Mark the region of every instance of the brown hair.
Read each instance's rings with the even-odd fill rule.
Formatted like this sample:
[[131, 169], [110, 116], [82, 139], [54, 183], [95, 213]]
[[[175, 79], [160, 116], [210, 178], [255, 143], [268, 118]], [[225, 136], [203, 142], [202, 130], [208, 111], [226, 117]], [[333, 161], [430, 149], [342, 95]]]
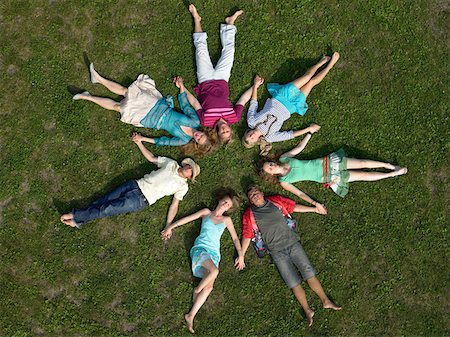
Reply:
[[240, 204], [240, 199], [232, 189], [223, 189], [218, 191], [216, 196], [217, 198], [217, 202], [224, 198], [228, 197], [230, 198], [232, 202], [232, 206], [231, 207], [226, 213], [230, 213], [232, 212], [238, 208]]
[[265, 181], [273, 183], [278, 183], [278, 179], [280, 176], [279, 174], [273, 175], [269, 174], [263, 170], [263, 167], [265, 163], [270, 162], [274, 162], [280, 165], [281, 165], [277, 159], [278, 158], [271, 157], [263, 158], [265, 157], [261, 158], [260, 158], [256, 165], [259, 176]]
[[183, 153], [187, 155], [200, 157], [213, 152], [218, 149], [218, 137], [216, 132], [212, 129], [208, 128], [205, 128], [200, 131], [204, 132], [207, 137], [207, 141], [203, 144], [199, 144], [193, 139], [188, 143], [181, 147]]
[[248, 198], [248, 194], [252, 189], [256, 189], [260, 191], [261, 191], [261, 190], [258, 185], [253, 184], [249, 186], [248, 186], [246, 190], [246, 194]]

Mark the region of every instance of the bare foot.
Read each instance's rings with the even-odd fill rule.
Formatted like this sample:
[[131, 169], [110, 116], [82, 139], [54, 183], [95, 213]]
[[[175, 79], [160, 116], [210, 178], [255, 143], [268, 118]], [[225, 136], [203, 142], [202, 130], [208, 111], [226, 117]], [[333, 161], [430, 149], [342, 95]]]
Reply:
[[231, 16], [226, 18], [225, 21], [228, 25], [234, 25], [235, 20], [241, 15], [243, 14], [243, 10], [239, 10], [237, 11]]
[[90, 63], [89, 68], [90, 73], [90, 77], [91, 83], [96, 84], [94, 83], [98, 83], [97, 78], [98, 73], [96, 71], [94, 68], [94, 67], [93, 63]]
[[77, 94], [73, 96], [73, 100], [77, 100], [84, 99], [86, 97], [91, 96], [91, 95], [88, 91], [84, 91], [84, 92]]
[[195, 8], [194, 4], [190, 4], [188, 8], [194, 20], [201, 21], [201, 18], [197, 11], [196, 6]]
[[342, 307], [337, 306], [335, 303], [330, 300], [329, 300], [327, 301], [323, 304], [323, 306], [324, 308], [329, 309], [338, 310], [336, 311], [341, 310], [342, 310]]
[[184, 317], [187, 324], [187, 326], [188, 330], [192, 333], [196, 333], [195, 332], [193, 328], [193, 317], [192, 317], [188, 314], [187, 313]]
[[326, 55], [324, 56], [323, 56], [321, 60], [320, 59], [319, 63], [321, 66], [331, 60], [331, 57]]
[[73, 219], [73, 214], [71, 213], [67, 213], [69, 214], [64, 214], [60, 217], [60, 221], [65, 224], [71, 227], [77, 227], [76, 224]]
[[395, 173], [394, 176], [404, 175], [405, 174], [408, 172], [407, 168], [400, 168], [396, 169], [393, 173]]
[[313, 319], [315, 312], [311, 310], [307, 311], [309, 312], [305, 312], [309, 328], [310, 327], [311, 327], [313, 323]]
[[331, 58], [330, 64], [333, 65], [339, 60], [340, 56], [341, 55], [337, 52], [334, 52]]

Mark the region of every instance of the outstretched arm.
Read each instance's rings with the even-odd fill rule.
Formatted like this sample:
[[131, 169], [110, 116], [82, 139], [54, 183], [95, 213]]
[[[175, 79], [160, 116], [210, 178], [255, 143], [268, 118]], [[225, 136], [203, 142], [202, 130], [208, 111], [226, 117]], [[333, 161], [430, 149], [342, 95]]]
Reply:
[[317, 207], [318, 212], [317, 213], [325, 215], [327, 212], [325, 206], [315, 201], [306, 194], [291, 184], [286, 182], [281, 182], [280, 185], [286, 190], [294, 194], [303, 200]]
[[236, 249], [238, 253], [238, 257], [235, 260], [235, 264], [234, 264], [237, 270], [241, 270], [245, 268], [244, 257], [242, 253], [242, 250], [240, 242], [235, 229], [232, 221], [230, 217], [228, 217], [225, 221], [225, 225], [227, 228], [231, 236]]
[[149, 138], [141, 136], [140, 134], [135, 132], [132, 136], [132, 140], [139, 148], [141, 152], [148, 161], [152, 163], [157, 164], [158, 160], [158, 157], [154, 156], [142, 143], [144, 141], [148, 141]]
[[320, 126], [316, 124], [311, 124], [310, 126], [304, 129], [294, 131], [293, 133], [293, 137], [297, 137], [307, 133], [311, 133], [311, 134], [316, 132], [320, 130]]
[[189, 102], [195, 110], [198, 110], [202, 108], [201, 104], [199, 102], [195, 96], [188, 90], [186, 88], [184, 85], [184, 80], [181, 76], [177, 76], [173, 79], [173, 83], [180, 89], [180, 94], [185, 93]]
[[297, 204], [296, 204], [294, 208], [294, 212], [304, 213], [311, 212], [312, 212], [324, 215], [321, 211], [317, 206], [313, 207]]
[[257, 75], [255, 77], [253, 86], [246, 90], [239, 99], [236, 104], [237, 105], [243, 105], [247, 104], [250, 99], [255, 100], [257, 99], [257, 89], [264, 83], [264, 79]]
[[[165, 228], [161, 233], [161, 237], [165, 240], [169, 240], [172, 235], [172, 230], [177, 227], [181, 226], [197, 219], [208, 214], [209, 210], [205, 208], [199, 211], [188, 216], [182, 218], [172, 223], [168, 223]], [[174, 200], [178, 200], [176, 199], [174, 198]]]
[[252, 239], [248, 238], [242, 237], [241, 242], [242, 258], [243, 262], [244, 261], [245, 255], [248, 248], [250, 244], [251, 240]]
[[293, 157], [302, 152], [311, 138], [312, 136], [309, 132], [305, 137], [296, 147], [285, 153], [280, 156], [280, 158], [283, 157]]

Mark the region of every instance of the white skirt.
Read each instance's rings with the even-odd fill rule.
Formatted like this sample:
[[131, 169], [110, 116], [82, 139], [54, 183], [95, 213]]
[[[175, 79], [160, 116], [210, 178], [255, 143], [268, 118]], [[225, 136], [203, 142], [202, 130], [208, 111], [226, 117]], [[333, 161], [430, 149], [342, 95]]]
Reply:
[[124, 98], [120, 103], [121, 122], [130, 124], [141, 127], [144, 126], [139, 123], [154, 106], [159, 99], [163, 97], [161, 93], [156, 89], [154, 80], [151, 79], [148, 75], [140, 74], [136, 80], [128, 87], [128, 91]]

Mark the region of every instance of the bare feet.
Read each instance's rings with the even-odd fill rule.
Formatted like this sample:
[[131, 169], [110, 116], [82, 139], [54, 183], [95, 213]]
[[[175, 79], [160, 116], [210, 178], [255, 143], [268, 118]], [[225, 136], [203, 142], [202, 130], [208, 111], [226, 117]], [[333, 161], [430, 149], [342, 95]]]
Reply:
[[311, 327], [313, 323], [313, 319], [315, 312], [311, 310], [310, 310], [306, 312], [305, 312], [309, 328], [310, 327]]
[[194, 20], [199, 21], [201, 21], [201, 18], [197, 11], [196, 6], [195, 8], [194, 4], [190, 4], [188, 8]]
[[329, 300], [325, 302], [324, 301], [323, 306], [324, 308], [329, 309], [338, 310], [336, 311], [341, 310], [342, 310], [342, 307], [337, 306], [335, 303], [330, 300]]
[[187, 324], [187, 326], [188, 330], [192, 333], [196, 333], [195, 332], [193, 328], [193, 317], [192, 317], [188, 314], [187, 313], [184, 317]]
[[334, 65], [339, 59], [340, 58], [340, 54], [338, 52], [334, 52], [331, 58], [330, 65]]
[[71, 227], [77, 227], [75, 221], [73, 219], [73, 214], [71, 213], [67, 213], [69, 214], [64, 214], [60, 217], [60, 221], [65, 224]]
[[243, 10], [239, 10], [235, 12], [232, 16], [225, 18], [225, 22], [229, 25], [234, 25], [235, 20], [241, 15], [243, 14]]

